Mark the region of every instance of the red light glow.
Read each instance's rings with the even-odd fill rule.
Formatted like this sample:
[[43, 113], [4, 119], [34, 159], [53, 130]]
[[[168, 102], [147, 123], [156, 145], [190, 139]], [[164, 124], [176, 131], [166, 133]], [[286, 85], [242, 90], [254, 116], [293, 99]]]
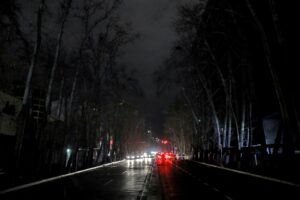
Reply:
[[162, 140], [161, 143], [163, 144], [167, 144], [169, 142], [166, 140]]

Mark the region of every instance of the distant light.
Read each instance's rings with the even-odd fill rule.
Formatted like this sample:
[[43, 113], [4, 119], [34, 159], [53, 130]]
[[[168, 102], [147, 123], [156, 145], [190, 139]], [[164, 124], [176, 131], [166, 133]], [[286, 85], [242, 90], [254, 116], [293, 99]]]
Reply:
[[163, 144], [167, 144], [169, 142], [166, 140], [162, 140], [161, 143]]
[[67, 148], [66, 151], [68, 154], [71, 152], [71, 149]]

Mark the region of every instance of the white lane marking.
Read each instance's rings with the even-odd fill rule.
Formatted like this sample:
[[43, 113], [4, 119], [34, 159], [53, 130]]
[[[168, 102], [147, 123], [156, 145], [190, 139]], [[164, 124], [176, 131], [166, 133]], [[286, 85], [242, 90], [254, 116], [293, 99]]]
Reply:
[[225, 198], [228, 200], [234, 200], [232, 198], [226, 195], [225, 194]]
[[[203, 181], [201, 178], [196, 179], [201, 183], [207, 187], [213, 188], [212, 189], [216, 192], [220, 192], [220, 193], [222, 192], [218, 189], [209, 185], [208, 183], [204, 182]], [[173, 163], [171, 164], [185, 173], [190, 175], [191, 173], [186, 170], [182, 168], [177, 165], [176, 165]], [[227, 200], [233, 200], [232, 198], [227, 195], [224, 195]], [[192, 177], [197, 178], [195, 175]]]
[[300, 184], [298, 184], [291, 182], [278, 179], [264, 176], [260, 175], [254, 174], [247, 172], [237, 170], [224, 167], [217, 166], [201, 162], [197, 161], [190, 160], [193, 162], [198, 163], [207, 167], [210, 167], [219, 169], [236, 173], [241, 174], [258, 178], [266, 180], [271, 181], [288, 185], [296, 187], [300, 187]]
[[153, 165], [151, 165], [150, 170], [148, 167], [147, 175], [146, 175], [142, 189], [139, 193], [137, 197], [137, 200], [139, 200], [146, 199], [147, 197], [147, 190], [149, 186], [150, 182], [153, 172]]
[[105, 164], [98, 166], [94, 167], [79, 171], [63, 175], [50, 178], [30, 183], [15, 187], [11, 188], [1, 191], [0, 190], [0, 194], [5, 194], [11, 192], [12, 192], [23, 189], [33, 186], [38, 185], [49, 182], [53, 181], [67, 177], [72, 176], [78, 174], [79, 174], [90, 171], [107, 166], [120, 163], [125, 161], [125, 159], [123, 160], [114, 162]]
[[110, 180], [103, 184], [103, 185], [107, 185], [113, 181], [113, 179]]
[[126, 169], [124, 172], [121, 173], [124, 174], [128, 171]]

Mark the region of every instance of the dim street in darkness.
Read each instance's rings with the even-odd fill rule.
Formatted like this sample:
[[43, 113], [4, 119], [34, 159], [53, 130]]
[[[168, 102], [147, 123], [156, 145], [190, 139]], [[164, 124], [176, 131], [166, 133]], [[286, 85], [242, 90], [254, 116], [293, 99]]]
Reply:
[[1, 192], [1, 199], [84, 199], [89, 199], [94, 200], [99, 199], [150, 199], [155, 200], [168, 199], [222, 199], [226, 200], [237, 199], [253, 199], [264, 198], [283, 199], [288, 196], [298, 195], [300, 189], [300, 185], [295, 184], [276, 179], [269, 178], [208, 164], [187, 160], [166, 161], [166, 162], [157, 164], [153, 159], [146, 159], [124, 160], [123, 161], [94, 168], [71, 174], [55, 179], [42, 181], [13, 188]]
[[151, 159], [146, 160], [134, 160], [122, 161], [118, 163], [101, 167], [76, 174], [66, 177], [43, 183], [37, 182], [36, 185], [27, 187], [19, 190], [9, 192], [3, 195], [5, 197], [0, 196], [3, 199], [18, 199], [22, 198], [29, 199], [103, 199], [136, 199], [140, 196], [142, 196], [151, 173], [152, 169], [152, 163]]
[[297, 6], [290, 1], [272, 0], [257, 1], [253, 0], [84, 0], [7, 0], [0, 2], [0, 200], [45, 200], [107, 200], [165, 200], [198, 199], [205, 200], [300, 199], [300, 94], [298, 66], [300, 60], [294, 49], [298, 49]]

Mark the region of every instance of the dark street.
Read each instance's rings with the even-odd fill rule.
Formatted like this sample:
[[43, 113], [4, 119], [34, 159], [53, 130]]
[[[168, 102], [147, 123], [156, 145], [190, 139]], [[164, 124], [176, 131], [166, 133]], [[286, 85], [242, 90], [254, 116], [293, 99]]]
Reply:
[[[122, 161], [116, 164], [105, 166], [92, 170], [50, 181], [43, 183], [37, 182], [36, 185], [27, 187], [23, 189], [19, 189], [6, 193], [3, 197], [1, 193], [1, 199], [18, 199], [22, 198], [31, 199], [55, 199], [59, 200], [72, 199], [89, 199], [93, 200], [100, 199], [136, 199], [143, 196], [152, 171], [152, 163], [151, 159], [146, 160], [142, 160], [128, 160]], [[154, 195], [160, 195], [159, 193]]]
[[275, 0], [69, 0], [0, 0], [0, 199], [61, 200], [106, 199], [163, 200], [195, 199], [208, 200], [289, 199], [300, 194], [300, 114], [299, 59], [297, 54], [299, 33], [296, 25], [299, 13], [295, 2]]
[[296, 196], [300, 191], [300, 185], [277, 179], [265, 177], [220, 167], [213, 165], [186, 160], [176, 161], [166, 161], [165, 163], [157, 165], [153, 159], [146, 159], [126, 160], [117, 163], [77, 173], [55, 180], [38, 182], [30, 185], [26, 185], [5, 191], [1, 191], [1, 199], [18, 199], [22, 198], [29, 199], [55, 199], [59, 200], [78, 199], [96, 200], [105, 199], [129, 199], [168, 200], [191, 199], [218, 199], [222, 200], [245, 199], [259, 199], [264, 198], [281, 199], [285, 199], [289, 196]]

